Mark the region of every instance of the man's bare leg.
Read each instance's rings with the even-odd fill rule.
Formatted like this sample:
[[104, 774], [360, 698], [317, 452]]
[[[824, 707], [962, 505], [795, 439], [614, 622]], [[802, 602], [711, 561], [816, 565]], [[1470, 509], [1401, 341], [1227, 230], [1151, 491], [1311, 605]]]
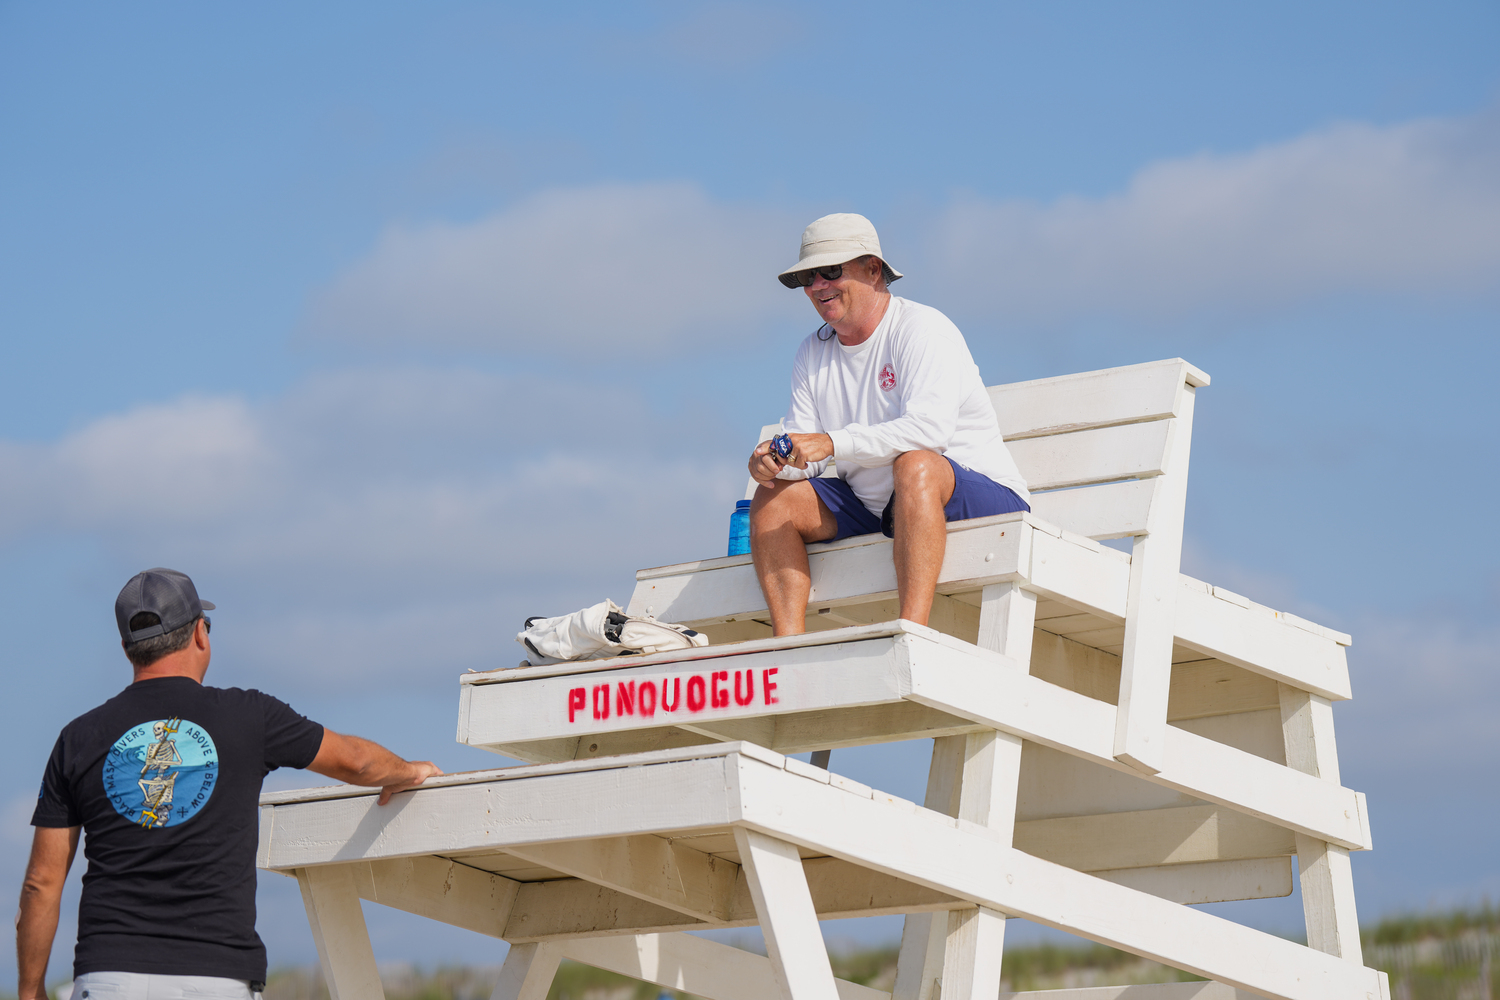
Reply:
[[773, 480], [770, 487], [756, 489], [750, 513], [751, 548], [757, 575], [771, 615], [774, 635], [800, 635], [805, 629], [805, 618], [810, 589], [810, 572], [805, 543], [832, 538], [837, 532], [837, 520], [807, 480]]
[[936, 584], [945, 552], [947, 531], [944, 510], [954, 491], [955, 481], [952, 467], [942, 455], [926, 450], [902, 453], [894, 462], [894, 560], [900, 604], [900, 617], [924, 625], [928, 622]]

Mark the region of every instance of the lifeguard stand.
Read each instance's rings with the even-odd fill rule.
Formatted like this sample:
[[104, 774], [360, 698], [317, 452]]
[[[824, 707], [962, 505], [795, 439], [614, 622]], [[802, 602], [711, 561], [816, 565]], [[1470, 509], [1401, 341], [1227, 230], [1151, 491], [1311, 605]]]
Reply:
[[[883, 913], [907, 913], [894, 1000], [991, 1000], [998, 995], [1006, 916], [1025, 917], [1204, 976], [1213, 982], [1038, 993], [1061, 1000], [1230, 997], [1373, 998], [1387, 996], [1385, 975], [1362, 966], [1348, 852], [1371, 847], [1364, 797], [1340, 786], [1330, 703], [1350, 697], [1345, 636], [1179, 574], [1194, 395], [1207, 376], [1179, 359], [992, 388], [1003, 433], [1034, 494], [1033, 511], [952, 523], [929, 628], [896, 620], [890, 542], [878, 535], [808, 546], [813, 584], [805, 636], [774, 638], [748, 555], [640, 571], [629, 610], [691, 624], [710, 635], [711, 646], [657, 655], [496, 671], [462, 677], [458, 739], [535, 764], [435, 779], [380, 811], [364, 789], [307, 790], [264, 797], [261, 866], [298, 875], [330, 985], [337, 997], [374, 996], [379, 986], [357, 899], [364, 897], [511, 941], [497, 1000], [540, 1000], [562, 956], [719, 1000], [760, 997], [878, 1000], [877, 992], [833, 980], [816, 920]], [[934, 739], [926, 802], [921, 808], [782, 755], [920, 737]], [[1289, 895], [1296, 854], [1309, 936], [1305, 948], [1183, 905]], [[680, 932], [755, 923], [766, 934], [766, 960]], [[1131, 537], [1130, 554], [1099, 542]]]

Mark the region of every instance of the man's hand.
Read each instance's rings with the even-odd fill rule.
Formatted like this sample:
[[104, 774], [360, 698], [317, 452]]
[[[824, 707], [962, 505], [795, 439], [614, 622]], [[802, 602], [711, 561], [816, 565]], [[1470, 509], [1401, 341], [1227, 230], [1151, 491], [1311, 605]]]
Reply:
[[410, 770], [406, 779], [392, 783], [383, 784], [378, 804], [383, 805], [387, 804], [393, 795], [421, 784], [429, 777], [444, 774], [436, 765], [429, 761], [412, 761], [406, 762]]
[[429, 777], [444, 773], [430, 761], [407, 761], [373, 742], [356, 736], [340, 734], [326, 728], [318, 754], [307, 769], [352, 784], [382, 788], [378, 803], [385, 806], [393, 795], [422, 783]]
[[[793, 447], [793, 452], [785, 464], [804, 470], [809, 463], [821, 461], [833, 455], [833, 442], [828, 434], [789, 434]], [[760, 443], [753, 452], [749, 462], [749, 471], [755, 481], [768, 487], [784, 465], [771, 451], [771, 442], [767, 440]]]
[[45, 977], [58, 922], [61, 896], [65, 880], [76, 850], [80, 833], [80, 827], [62, 828], [37, 827], [23, 884], [17, 918], [18, 996], [23, 1000], [46, 1000]]

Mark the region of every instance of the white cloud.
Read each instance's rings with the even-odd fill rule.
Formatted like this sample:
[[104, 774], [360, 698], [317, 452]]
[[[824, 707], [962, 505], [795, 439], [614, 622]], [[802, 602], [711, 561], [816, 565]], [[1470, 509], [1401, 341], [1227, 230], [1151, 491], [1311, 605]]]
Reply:
[[764, 207], [720, 205], [692, 184], [616, 185], [544, 192], [471, 224], [436, 223], [388, 228], [371, 253], [337, 278], [314, 302], [307, 327], [315, 335], [347, 339], [503, 349], [556, 356], [571, 351], [592, 351], [599, 361], [691, 342], [723, 342], [768, 320], [807, 307], [773, 280], [794, 256], [803, 221]]
[[0, 529], [0, 536], [33, 524], [96, 528], [125, 526], [141, 521], [195, 523], [263, 501], [275, 459], [246, 404], [240, 399], [190, 396], [171, 404], [143, 406], [130, 412], [101, 418], [49, 448], [0, 443], [0, 483], [0, 504], [12, 511]]
[[1325, 296], [1352, 293], [1488, 296], [1500, 289], [1500, 115], [1500, 108], [1471, 118], [1418, 121], [1391, 127], [1343, 124], [1243, 154], [1198, 156], [1146, 165], [1121, 194], [1099, 199], [1068, 197], [1046, 205], [1023, 201], [963, 200], [949, 207], [925, 237], [925, 263], [944, 301], [957, 300], [974, 312], [1024, 322], [1051, 322], [1094, 317], [1156, 321], [1207, 312], [1272, 310]]
[[[146, 565], [170, 565], [192, 573], [206, 596], [220, 604], [225, 656], [256, 664], [256, 673], [296, 693], [348, 678], [410, 678], [414, 665], [443, 665], [445, 674], [514, 661], [511, 638], [525, 615], [567, 612], [607, 597], [627, 601], [638, 567], [717, 554], [745, 474], [736, 462], [696, 458], [739, 450], [740, 435], [723, 436], [710, 415], [689, 413], [681, 420], [652, 415], [641, 396], [625, 389], [484, 375], [470, 371], [382, 370], [315, 377], [277, 399], [253, 406], [238, 400], [194, 397], [102, 418], [49, 446], [0, 445], [0, 522], [12, 539], [44, 531], [97, 539], [126, 575]], [[678, 442], [681, 456], [647, 460], [632, 450], [635, 435]]]

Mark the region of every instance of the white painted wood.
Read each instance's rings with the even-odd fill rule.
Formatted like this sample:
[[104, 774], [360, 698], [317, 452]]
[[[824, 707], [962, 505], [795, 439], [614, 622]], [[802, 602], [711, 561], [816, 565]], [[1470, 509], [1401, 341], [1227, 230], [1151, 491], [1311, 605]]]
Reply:
[[[565, 958], [671, 989], [715, 1000], [764, 1000], [777, 992], [774, 970], [767, 958], [741, 949], [686, 934], [655, 934], [567, 941], [559, 943]], [[839, 1000], [889, 1000], [890, 993], [835, 978]]]
[[384, 994], [351, 870], [347, 865], [297, 869], [296, 874], [325, 980], [332, 1000], [383, 1000]]
[[507, 853], [545, 867], [635, 896], [710, 923], [722, 922], [730, 917], [739, 865], [650, 834], [626, 837], [509, 847]]
[[[735, 827], [735, 839], [760, 922], [779, 993], [783, 1000], [835, 1000], [838, 993], [796, 846], [784, 841], [744, 827]], [[805, 779], [796, 783], [810, 788], [827, 787]]]
[[1238, 861], [1212, 861], [1193, 864], [1094, 871], [1093, 876], [1177, 903], [1196, 904], [1240, 900], [1284, 897], [1292, 892], [1292, 870], [1289, 856]]
[[[600, 837], [616, 837], [724, 826], [733, 814], [734, 803], [725, 782], [726, 755], [659, 765], [541, 774], [523, 779], [439, 787], [412, 792], [402, 805], [378, 806], [374, 795], [277, 805], [276, 826], [267, 864], [274, 869], [423, 854], [452, 854], [483, 849]], [[730, 744], [730, 757], [742, 744]]]
[[[1301, 834], [1296, 841], [1308, 946], [1362, 964], [1362, 954], [1349, 853], [1344, 847]], [[1282, 684], [1279, 688], [1282, 727], [1288, 766], [1336, 785], [1339, 775], [1331, 703], [1325, 698]]]
[[996, 386], [988, 389], [1003, 434], [1008, 440], [1127, 422], [1162, 419], [1176, 415], [1182, 385], [1208, 386], [1210, 377], [1181, 359], [1168, 360]]
[[1038, 991], [1010, 992], [1001, 994], [998, 1000], [1255, 1000], [1253, 994], [1220, 983], [1208, 982], [1175, 983], [1096, 987]]
[[1380, 996], [1379, 973], [1257, 931], [999, 846], [991, 831], [921, 810], [908, 811], [804, 781], [792, 781], [762, 765], [747, 762], [740, 770], [742, 815], [753, 828], [771, 830], [807, 849], [820, 850], [907, 877], [999, 911], [1026, 918], [1266, 996], [1286, 1000], [1357, 1000]]
[[561, 946], [553, 943], [512, 944], [503, 964], [491, 1000], [545, 1000], [563, 955]]
[[1116, 758], [1144, 772], [1155, 772], [1162, 768], [1173, 643], [1176, 627], [1182, 536], [1185, 508], [1195, 389], [1187, 386], [1179, 399], [1178, 416], [1169, 423], [1170, 433], [1163, 463], [1168, 472], [1157, 479], [1145, 534], [1134, 536], [1114, 749]]
[[503, 937], [522, 883], [452, 860], [428, 855], [347, 864], [353, 875], [356, 890], [360, 898], [498, 938]]
[[[945, 914], [910, 914], [905, 918], [892, 995], [898, 1000], [933, 1000], [936, 985], [942, 976], [948, 935], [948, 921]], [[965, 735], [934, 739], [924, 802], [925, 808], [951, 816], [957, 816], [967, 742]]]
[[1093, 539], [1121, 538], [1142, 533], [1147, 529], [1147, 515], [1154, 490], [1152, 480], [1132, 480], [1097, 485], [1086, 488], [1033, 493], [1031, 497], [1032, 512], [1040, 519]]
[[1163, 462], [1172, 421], [1162, 420], [1105, 427], [1007, 442], [1007, 446], [1029, 488], [1041, 491], [1130, 478], [1147, 478], [1159, 475], [1165, 470]]
[[[1163, 769], [1145, 779], [1353, 849], [1368, 849], [1368, 833], [1361, 821], [1355, 793], [1175, 727], [1168, 726]], [[967, 672], [944, 669], [926, 658], [927, 648], [916, 646], [911, 653], [912, 700], [1110, 767], [1132, 770], [1113, 758], [1111, 738], [1113, 711], [1110, 706], [1006, 668]]]
[[[523, 884], [502, 937], [510, 941], [567, 939], [720, 927], [756, 926], [758, 918], [744, 874], [737, 882], [730, 918], [717, 925], [706, 925], [686, 915], [579, 879], [557, 879]], [[936, 912], [967, 905], [949, 895], [837, 859], [824, 857], [805, 860], [802, 866], [819, 920]], [[726, 829], [721, 837], [733, 847], [733, 834]]]
[[[671, 989], [717, 1000], [763, 1000], [777, 990], [768, 959], [736, 948], [684, 934], [655, 934], [562, 942], [559, 946], [565, 958]], [[1251, 995], [1214, 982], [1198, 982], [1021, 992], [999, 994], [999, 1000], [1252, 1000]], [[836, 979], [840, 1000], [889, 1000], [891, 993]]]
[[[783, 755], [759, 746], [746, 744], [730, 748], [715, 746], [697, 746], [667, 749], [634, 755], [630, 761], [610, 760], [589, 761], [584, 760], [460, 772], [430, 777], [419, 787], [422, 792], [436, 788], [526, 780], [541, 776], [606, 770], [711, 758], [720, 758], [732, 752], [755, 758], [774, 767], [782, 767]], [[341, 784], [261, 793], [259, 804], [275, 806], [378, 795], [378, 789]], [[394, 801], [399, 804], [409, 800], [397, 797]], [[403, 795], [416, 794], [414, 790]]]
[[987, 585], [981, 592], [981, 612], [977, 645], [1008, 657], [1024, 669], [1029, 669], [1032, 659], [1032, 644], [1036, 610], [1036, 594], [1021, 588], [1019, 583], [1011, 582]]
[[1073, 869], [1087, 872], [1288, 856], [1296, 851], [1294, 834], [1278, 826], [1217, 805], [1203, 804], [1165, 808], [1036, 819], [1016, 823], [1014, 846], [1028, 853]]
[[1286, 622], [1271, 609], [1258, 606], [1246, 609], [1203, 592], [1199, 582], [1183, 576], [1178, 598], [1177, 634], [1179, 643], [1211, 656], [1336, 701], [1352, 698], [1344, 645]]

